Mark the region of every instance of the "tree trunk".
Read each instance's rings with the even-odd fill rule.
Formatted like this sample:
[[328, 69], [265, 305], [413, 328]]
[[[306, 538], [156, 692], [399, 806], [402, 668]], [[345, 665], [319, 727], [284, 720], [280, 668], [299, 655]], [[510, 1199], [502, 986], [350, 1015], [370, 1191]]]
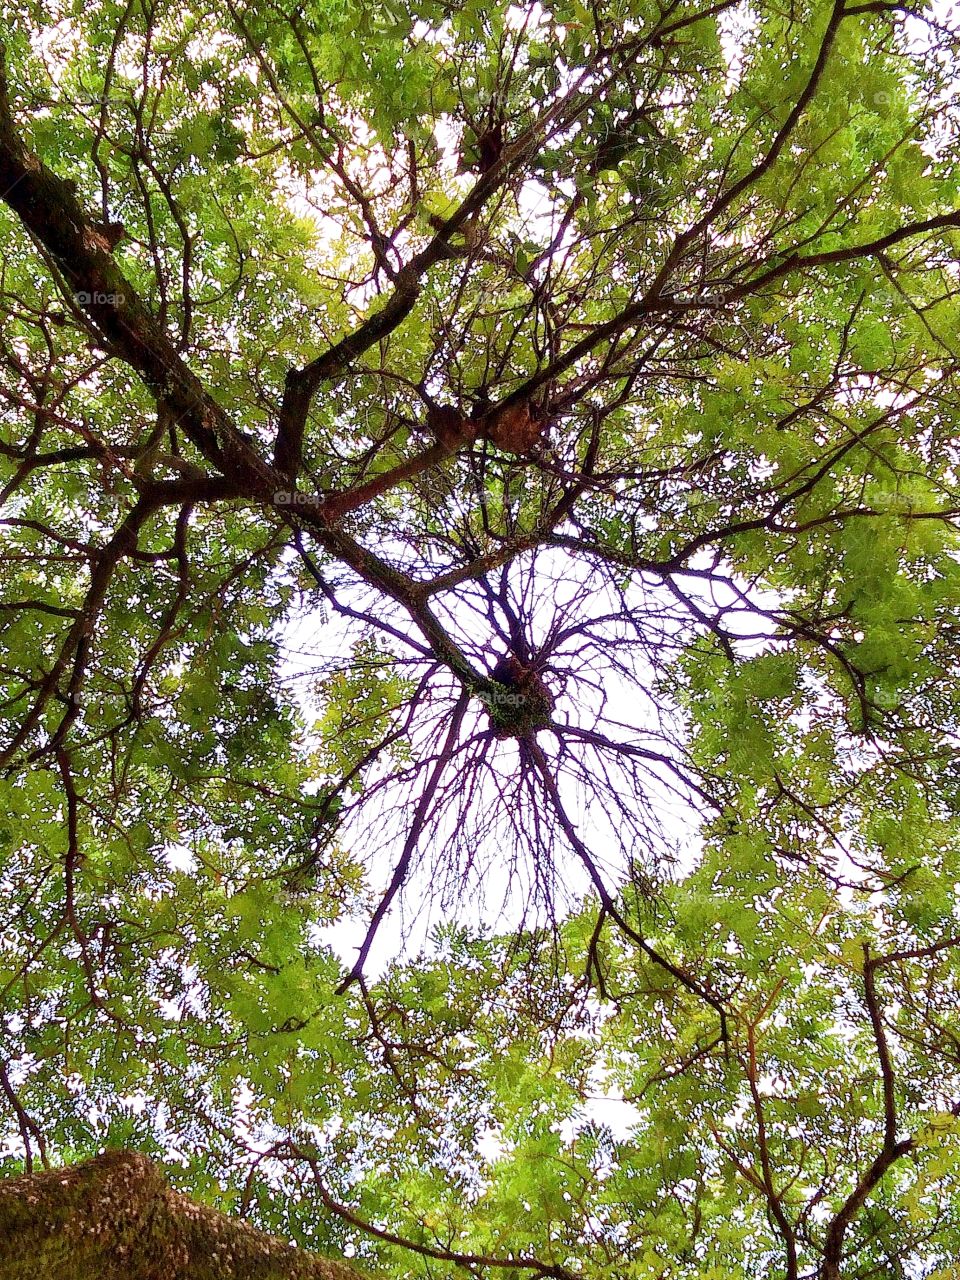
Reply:
[[171, 1190], [152, 1161], [135, 1153], [115, 1151], [73, 1167], [0, 1181], [0, 1280], [359, 1280], [359, 1273], [346, 1264], [311, 1255]]

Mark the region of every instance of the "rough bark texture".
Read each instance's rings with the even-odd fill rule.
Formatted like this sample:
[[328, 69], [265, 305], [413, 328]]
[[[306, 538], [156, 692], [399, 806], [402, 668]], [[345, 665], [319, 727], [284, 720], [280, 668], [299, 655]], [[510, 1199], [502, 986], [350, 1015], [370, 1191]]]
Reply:
[[154, 1163], [137, 1153], [112, 1151], [75, 1167], [0, 1181], [0, 1280], [360, 1280], [360, 1273], [345, 1264], [303, 1253], [284, 1242], [170, 1190]]

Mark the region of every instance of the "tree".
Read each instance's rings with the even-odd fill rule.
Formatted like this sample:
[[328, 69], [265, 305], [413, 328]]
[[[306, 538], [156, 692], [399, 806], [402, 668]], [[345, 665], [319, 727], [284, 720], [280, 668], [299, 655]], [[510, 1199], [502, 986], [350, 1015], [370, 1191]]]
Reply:
[[[949, 1274], [960, 1249], [957, 994], [957, 319], [957, 33], [943, 13], [882, 2], [450, 4], [95, 2], [6, 7], [0, 94], [2, 631], [3, 1092], [11, 1122], [10, 1172], [126, 1147], [162, 1159], [176, 1186], [321, 1253], [353, 1255], [389, 1274], [852, 1277]], [[381, 927], [402, 909], [442, 913], [430, 939], [388, 962]], [[633, 1105], [627, 1129], [603, 1123], [607, 1094]], [[354, 958], [330, 945], [352, 920], [364, 923]]]
[[148, 1280], [159, 1275], [187, 1280], [219, 1280], [223, 1277], [291, 1277], [297, 1280], [356, 1280], [356, 1272], [341, 1264], [312, 1258], [246, 1225], [202, 1207], [169, 1190], [149, 1160], [128, 1152], [109, 1152], [67, 1171], [51, 1171], [9, 1179], [0, 1187], [0, 1274], [6, 1279], [27, 1276]]

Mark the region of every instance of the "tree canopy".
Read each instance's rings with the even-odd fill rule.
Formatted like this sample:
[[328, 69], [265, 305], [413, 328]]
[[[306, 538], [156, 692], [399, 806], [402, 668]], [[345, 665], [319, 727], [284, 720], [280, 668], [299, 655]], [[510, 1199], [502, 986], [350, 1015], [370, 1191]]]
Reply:
[[865, 0], [558, 0], [554, 3], [189, 0], [0, 0], [0, 636], [0, 1085], [4, 1172], [28, 1174], [121, 1147], [160, 1160], [176, 1188], [318, 1253], [352, 1258], [383, 1275], [716, 1280], [954, 1276], [960, 1249], [957, 656], [960, 631], [958, 30], [944, 8]]

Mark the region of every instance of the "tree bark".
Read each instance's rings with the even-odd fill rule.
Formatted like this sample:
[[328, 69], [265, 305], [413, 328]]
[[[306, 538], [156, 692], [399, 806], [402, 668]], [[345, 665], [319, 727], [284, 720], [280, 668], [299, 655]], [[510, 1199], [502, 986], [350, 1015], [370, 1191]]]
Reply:
[[307, 1254], [285, 1242], [171, 1190], [152, 1161], [133, 1152], [113, 1151], [70, 1168], [17, 1177], [0, 1182], [0, 1280], [360, 1280], [360, 1273], [347, 1264]]

